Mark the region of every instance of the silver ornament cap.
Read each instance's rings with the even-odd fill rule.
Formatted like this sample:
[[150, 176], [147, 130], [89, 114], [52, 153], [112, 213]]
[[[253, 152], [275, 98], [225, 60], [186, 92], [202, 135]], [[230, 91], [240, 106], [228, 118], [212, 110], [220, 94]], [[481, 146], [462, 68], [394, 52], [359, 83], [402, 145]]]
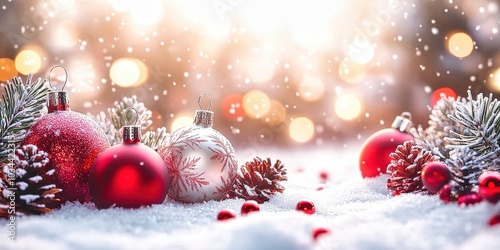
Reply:
[[49, 73], [49, 84], [53, 90], [54, 89], [56, 88], [52, 87], [51, 80], [51, 75], [52, 71], [56, 68], [61, 68], [64, 70], [65, 74], [65, 80], [62, 88], [60, 92], [55, 90], [51, 91], [47, 94], [47, 102], [48, 112], [61, 111], [66, 110], [70, 110], [69, 101], [69, 97], [68, 92], [64, 91], [64, 88], [66, 84], [68, 79], [68, 75], [67, 71], [64, 66], [60, 65], [57, 65], [52, 67]]
[[410, 112], [404, 112], [399, 116], [397, 116], [391, 126], [393, 128], [398, 130], [402, 132], [409, 132], [412, 125], [411, 117], [412, 117]]
[[[214, 112], [210, 111], [211, 105], [211, 97], [209, 93], [205, 92], [199, 96], [198, 101], [198, 102], [200, 109], [195, 112], [194, 121], [193, 120], [194, 125], [201, 126], [206, 128], [211, 127], [213, 126], [214, 114]], [[208, 95], [208, 107], [204, 110], [201, 103], [201, 100], [204, 95]]]
[[[138, 118], [137, 110], [131, 107], [129, 107], [124, 111], [125, 119], [125, 126], [122, 127], [122, 138], [124, 143], [135, 143], [140, 142], [141, 134], [141, 127], [140, 125], [136, 125]], [[126, 115], [128, 111], [132, 111], [136, 112], [134, 117], [135, 119], [133, 123], [135, 125], [129, 125], [129, 120]]]

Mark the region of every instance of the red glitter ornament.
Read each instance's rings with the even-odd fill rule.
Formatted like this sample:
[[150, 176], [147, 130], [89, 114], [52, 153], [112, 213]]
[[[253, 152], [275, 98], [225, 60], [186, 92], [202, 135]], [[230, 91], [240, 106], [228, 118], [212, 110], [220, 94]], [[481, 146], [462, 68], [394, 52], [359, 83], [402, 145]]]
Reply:
[[500, 199], [500, 172], [489, 171], [480, 175], [478, 179], [479, 185], [479, 195], [486, 200], [492, 203], [497, 203]]
[[[164, 200], [167, 194], [168, 186], [168, 177], [167, 168], [161, 157], [152, 149], [144, 145], [140, 141], [140, 126], [136, 125], [127, 125], [123, 127], [123, 142], [108, 149], [99, 155], [92, 166], [89, 183], [92, 200], [99, 209], [107, 208], [113, 205], [126, 208], [136, 208], [156, 204], [161, 204]], [[126, 112], [132, 108], [127, 108]]]
[[297, 203], [296, 208], [297, 211], [301, 211], [307, 214], [311, 214], [315, 213], [315, 206], [313, 202], [308, 200], [302, 200]]
[[[31, 127], [26, 136], [23, 145], [33, 144], [40, 150], [47, 152], [50, 160], [50, 168], [55, 169], [54, 182], [62, 191], [58, 195], [63, 203], [66, 201], [72, 201], [89, 202], [91, 197], [89, 192], [88, 181], [91, 166], [98, 154], [111, 146], [102, 128], [92, 119], [80, 113], [76, 112], [70, 110], [68, 93], [64, 91], [50, 91], [47, 98], [48, 114], [44, 115]], [[57, 67], [63, 66], [54, 66], [51, 71]]]
[[445, 164], [441, 162], [433, 162], [426, 164], [423, 168], [421, 173], [421, 177], [423, 184], [430, 192], [435, 193], [439, 191], [444, 185], [448, 184], [451, 178], [451, 172]]
[[314, 240], [318, 240], [319, 236], [320, 236], [330, 233], [330, 230], [326, 228], [320, 228], [322, 227], [313, 229], [312, 235]]
[[471, 193], [462, 195], [458, 198], [458, 202], [459, 206], [464, 207], [464, 206], [473, 205], [482, 201], [482, 197], [480, 196], [476, 193]]
[[375, 177], [386, 172], [387, 167], [391, 161], [389, 155], [396, 150], [397, 146], [402, 144], [406, 141], [413, 140], [413, 137], [407, 133], [411, 126], [411, 114], [407, 112], [403, 112], [401, 116], [397, 116], [392, 125], [391, 128], [387, 128], [379, 131], [370, 136], [364, 143], [362, 146], [359, 159], [359, 167], [363, 178]]
[[235, 211], [231, 209], [221, 209], [223, 210], [219, 211], [217, 218], [218, 221], [222, 221], [230, 219], [236, 218], [236, 215], [237, 216]]
[[247, 200], [249, 201], [245, 201], [241, 208], [241, 213], [242, 215], [246, 215], [252, 212], [256, 212], [260, 211], [260, 207], [258, 203], [256, 201], [252, 200]]

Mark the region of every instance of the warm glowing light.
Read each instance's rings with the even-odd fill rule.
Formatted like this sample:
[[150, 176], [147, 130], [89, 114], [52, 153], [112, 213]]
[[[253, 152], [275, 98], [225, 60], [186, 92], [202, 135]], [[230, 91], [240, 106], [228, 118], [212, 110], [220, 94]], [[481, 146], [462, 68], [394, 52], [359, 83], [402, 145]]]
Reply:
[[242, 121], [245, 116], [245, 111], [244, 111], [242, 102], [243, 100], [243, 95], [234, 93], [236, 94], [231, 94], [223, 98], [222, 102], [221, 103], [221, 108], [222, 114], [226, 119], [231, 120], [238, 121]]
[[153, 24], [159, 20], [162, 16], [164, 8], [164, 2], [161, 0], [144, 0], [142, 1], [133, 1], [130, 11], [132, 19], [136, 22], [143, 25], [149, 25]]
[[448, 44], [447, 48], [451, 54], [457, 57], [465, 57], [469, 55], [472, 51], [474, 46], [474, 43], [471, 37], [467, 34], [462, 32], [458, 32], [451, 35], [448, 39]]
[[341, 119], [346, 120], [351, 120], [357, 117], [361, 114], [362, 109], [362, 105], [360, 100], [359, 99], [359, 98], [354, 95], [350, 94], [344, 94], [340, 96], [336, 99], [335, 106], [335, 111], [338, 117], [339, 116]]
[[299, 117], [293, 120], [292, 120], [289, 126], [289, 134], [292, 139], [297, 142], [302, 143], [309, 141], [314, 135], [314, 126], [313, 122], [309, 119], [305, 117]]
[[17, 70], [18, 71], [22, 74], [26, 75], [30, 73], [37, 73], [39, 70], [41, 66], [41, 58], [39, 54], [33, 50], [23, 50], [16, 56], [15, 61], [15, 66]]
[[431, 105], [434, 106], [441, 98], [441, 94], [445, 94], [443, 95], [447, 97], [452, 97], [456, 99], [457, 96], [454, 90], [450, 88], [446, 87], [442, 87], [444, 88], [440, 88], [434, 91], [431, 96]]
[[489, 87], [493, 90], [498, 92], [499, 90], [500, 92], [500, 68], [496, 68], [490, 75], [490, 77], [488, 83]]
[[108, 0], [112, 6], [115, 11], [120, 12], [124, 12], [129, 11], [132, 5], [132, 0]]
[[286, 118], [286, 109], [283, 104], [278, 101], [274, 100], [272, 100], [270, 105], [271, 105], [269, 113], [266, 115], [265, 120], [267, 122], [271, 125], [273, 126], [278, 125], [284, 122]]
[[143, 83], [147, 80], [148, 72], [146, 65], [142, 62], [136, 59], [132, 58], [120, 58], [113, 63], [110, 69], [110, 77], [113, 82], [122, 87], [128, 87], [135, 86], [139, 85]]
[[254, 82], [259, 83], [263, 83], [268, 81], [271, 80], [274, 74], [275, 70], [275, 65], [272, 61], [264, 59], [257, 59], [251, 61], [247, 68], [247, 73]]
[[270, 100], [268, 96], [263, 92], [258, 90], [252, 90], [245, 94], [243, 98], [243, 108], [245, 112], [249, 117], [258, 119], [264, 116], [269, 112], [270, 108]]
[[0, 81], [3, 82], [7, 81], [16, 76], [17, 76], [18, 72], [16, 69], [14, 61], [8, 58], [0, 58]]
[[325, 89], [323, 82], [321, 79], [314, 77], [305, 77], [305, 78], [299, 86], [299, 93], [302, 98], [306, 101], [307, 101], [311, 102], [316, 101], [322, 97], [324, 93]]
[[366, 64], [370, 62], [373, 58], [375, 53], [374, 47], [370, 42], [365, 39], [358, 36], [356, 36], [353, 41], [352, 44], [347, 45], [346, 47], [347, 53], [352, 61], [358, 64]]
[[171, 125], [171, 131], [174, 131], [185, 126], [192, 125], [193, 123], [193, 117], [191, 116], [180, 116], [176, 118], [175, 118]]
[[63, 48], [71, 48], [75, 46], [78, 42], [79, 37], [78, 28], [74, 23], [67, 21], [59, 24], [53, 29], [51, 31], [52, 33], [51, 38], [52, 36], [52, 41], [51, 46], [58, 49]]
[[340, 63], [339, 66], [339, 70], [338, 70], [340, 78], [347, 82], [354, 83], [358, 82], [363, 79], [363, 78], [365, 74], [365, 69], [363, 65], [354, 62], [354, 61], [350, 59], [346, 59]]

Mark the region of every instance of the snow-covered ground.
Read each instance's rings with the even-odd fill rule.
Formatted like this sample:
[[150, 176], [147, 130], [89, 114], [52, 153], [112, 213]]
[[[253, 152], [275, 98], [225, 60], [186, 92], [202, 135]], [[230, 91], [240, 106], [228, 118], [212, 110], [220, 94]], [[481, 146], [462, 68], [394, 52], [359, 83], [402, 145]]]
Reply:
[[[444, 204], [435, 196], [425, 196], [410, 194], [393, 197], [385, 187], [385, 176], [369, 179], [362, 179], [357, 168], [358, 146], [344, 149], [323, 146], [319, 148], [305, 149], [288, 149], [280, 151], [262, 150], [261, 158], [269, 156], [274, 161], [279, 158], [288, 169], [289, 181], [283, 182], [287, 189], [284, 193], [275, 195], [269, 202], [262, 204], [260, 212], [222, 222], [216, 220], [217, 213], [225, 207], [240, 211], [243, 200], [212, 201], [200, 204], [182, 204], [167, 199], [164, 204], [135, 210], [116, 209], [98, 210], [91, 204], [79, 204], [69, 203], [49, 215], [18, 218], [16, 240], [12, 242], [8, 240], [7, 220], [0, 220], [0, 249], [214, 249], [287, 249], [493, 249], [500, 250], [500, 226], [488, 227], [487, 221], [498, 208], [485, 202], [472, 206], [461, 208], [454, 204]], [[316, 214], [308, 215], [294, 211], [297, 201], [308, 199], [316, 204]], [[312, 231], [319, 227], [329, 228], [331, 233], [313, 241]], [[322, 186], [319, 176], [321, 170], [329, 173], [330, 181]], [[239, 154], [240, 164], [251, 159]], [[326, 187], [318, 191], [319, 186]]]

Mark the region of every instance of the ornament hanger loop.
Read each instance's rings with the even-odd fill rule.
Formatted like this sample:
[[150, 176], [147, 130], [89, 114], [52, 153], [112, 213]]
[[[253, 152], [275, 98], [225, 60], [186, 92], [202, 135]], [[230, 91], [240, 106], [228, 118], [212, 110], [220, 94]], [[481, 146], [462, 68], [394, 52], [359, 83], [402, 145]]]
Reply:
[[128, 111], [133, 110], [135, 114], [133, 117], [135, 118], [134, 123], [133, 121], [133, 125], [136, 125], [138, 120], [138, 113], [136, 109], [132, 107], [127, 107], [129, 108], [126, 108], [124, 112], [125, 118], [125, 125], [130, 125], [129, 122], [129, 120], [127, 116]]
[[[201, 93], [198, 99], [198, 103], [201, 110], [210, 110], [211, 106], [211, 96], [208, 92], [204, 92], [202, 93]], [[208, 96], [208, 108], [204, 109], [203, 108], [201, 104], [201, 99], [204, 95]]]
[[68, 79], [68, 75], [67, 71], [65, 67], [61, 65], [56, 65], [52, 67], [49, 72], [49, 78], [48, 80], [50, 87], [54, 89], [54, 88], [51, 83], [51, 75], [52, 71], [56, 68], [62, 68], [64, 70], [65, 74], [65, 80], [62, 88], [61, 91], [63, 91], [66, 85]]
[[401, 115], [402, 117], [407, 119], [412, 120], [412, 116], [410, 112], [403, 112]]

